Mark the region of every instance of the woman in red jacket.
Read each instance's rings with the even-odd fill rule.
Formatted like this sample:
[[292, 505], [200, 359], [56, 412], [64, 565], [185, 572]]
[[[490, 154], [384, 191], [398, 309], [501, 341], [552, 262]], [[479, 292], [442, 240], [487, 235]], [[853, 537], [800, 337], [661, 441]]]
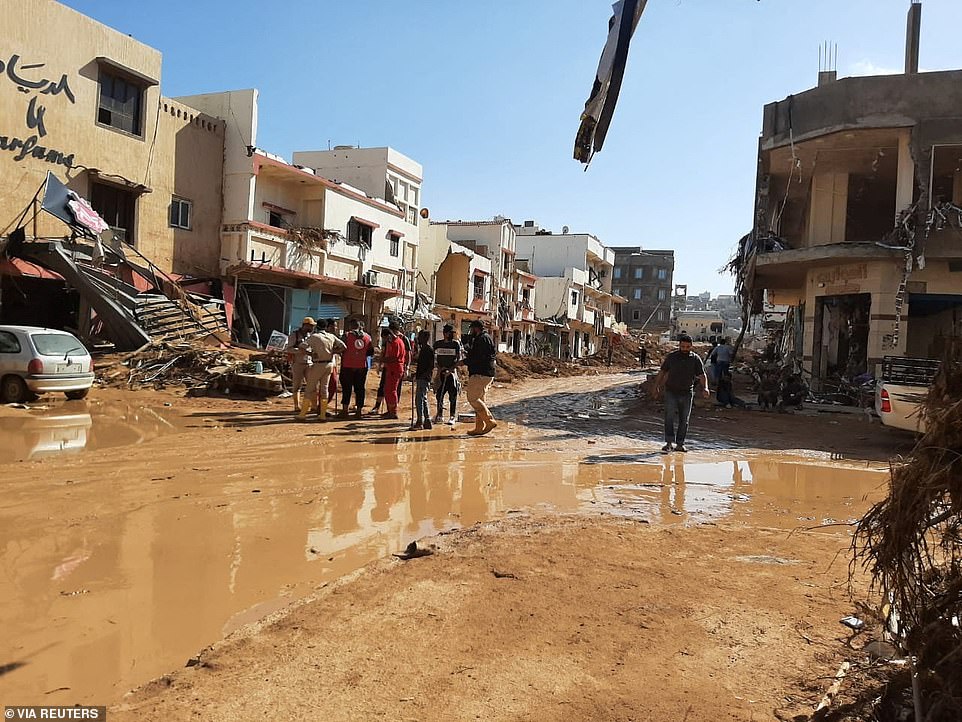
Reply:
[[386, 376], [384, 393], [387, 411], [382, 418], [397, 419], [398, 390], [407, 360], [405, 346], [401, 337], [388, 328], [384, 328], [381, 333], [383, 353], [382, 359], [384, 371]]

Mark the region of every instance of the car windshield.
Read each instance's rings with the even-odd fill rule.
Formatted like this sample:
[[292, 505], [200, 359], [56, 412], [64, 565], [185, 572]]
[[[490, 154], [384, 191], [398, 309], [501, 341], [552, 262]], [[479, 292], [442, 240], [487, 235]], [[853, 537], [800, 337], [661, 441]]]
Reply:
[[73, 353], [82, 353], [86, 354], [86, 350], [79, 340], [68, 334], [57, 334], [40, 333], [31, 335], [34, 344], [41, 355], [50, 356], [64, 356]]

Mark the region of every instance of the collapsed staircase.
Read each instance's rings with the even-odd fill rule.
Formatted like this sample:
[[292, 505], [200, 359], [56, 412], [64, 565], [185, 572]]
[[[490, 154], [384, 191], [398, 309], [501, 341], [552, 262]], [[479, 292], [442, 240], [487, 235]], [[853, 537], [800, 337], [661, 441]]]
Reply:
[[[120, 350], [127, 351], [139, 349], [153, 342], [198, 341], [213, 336], [219, 341], [229, 338], [223, 303], [208, 299], [204, 301], [182, 291], [171, 282], [167, 284], [170, 291], [163, 293], [164, 284], [157, 277], [158, 269], [145, 259], [147, 267], [132, 263], [120, 252], [111, 249], [109, 262], [95, 265], [92, 258], [92, 249], [80, 244], [72, 244], [69, 248], [60, 241], [35, 241], [24, 243], [19, 250], [20, 255], [61, 275], [67, 284], [74, 288], [95, 313], [103, 328], [103, 334]], [[126, 271], [138, 274], [154, 287], [148, 291], [142, 291], [124, 280], [117, 274], [123, 266]]]

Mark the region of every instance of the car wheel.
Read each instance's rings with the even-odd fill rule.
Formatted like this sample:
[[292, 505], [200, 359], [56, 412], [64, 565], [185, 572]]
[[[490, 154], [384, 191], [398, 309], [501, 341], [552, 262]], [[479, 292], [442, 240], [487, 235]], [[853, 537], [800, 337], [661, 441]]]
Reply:
[[9, 375], [4, 377], [0, 383], [0, 399], [4, 403], [22, 403], [35, 400], [37, 395], [31, 392], [22, 378], [14, 375]]
[[88, 394], [89, 388], [85, 389], [69, 391], [64, 392], [67, 399], [70, 400], [81, 400], [85, 398]]

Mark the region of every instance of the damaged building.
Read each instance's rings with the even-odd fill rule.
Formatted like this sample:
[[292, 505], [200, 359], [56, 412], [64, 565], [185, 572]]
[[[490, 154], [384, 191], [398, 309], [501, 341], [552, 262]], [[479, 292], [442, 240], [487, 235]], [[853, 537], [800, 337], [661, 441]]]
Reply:
[[962, 71], [918, 72], [918, 45], [921, 5], [913, 4], [909, 10], [905, 73], [897, 75], [837, 78], [835, 70], [820, 71], [817, 87], [765, 106], [759, 147], [754, 230], [740, 243], [740, 256], [734, 261], [744, 296], [759, 308], [764, 293], [772, 303], [792, 306], [785, 331], [787, 351], [813, 379], [815, 388], [832, 378], [853, 379], [873, 372], [885, 356], [939, 357], [958, 348], [962, 323], [962, 247], [959, 243], [962, 199]]
[[[207, 308], [216, 307], [211, 329], [224, 329], [224, 308], [211, 297], [220, 297], [218, 263], [224, 141], [224, 123], [196, 109], [160, 94], [161, 53], [54, 1], [12, 0], [4, 5], [6, 46], [0, 64], [0, 204], [0, 322], [47, 326], [74, 331], [92, 346], [104, 344], [133, 349], [152, 339], [193, 328], [187, 336], [203, 330], [196, 324]], [[107, 227], [98, 233], [78, 221], [68, 208], [73, 202], [82, 216], [85, 198]]]

